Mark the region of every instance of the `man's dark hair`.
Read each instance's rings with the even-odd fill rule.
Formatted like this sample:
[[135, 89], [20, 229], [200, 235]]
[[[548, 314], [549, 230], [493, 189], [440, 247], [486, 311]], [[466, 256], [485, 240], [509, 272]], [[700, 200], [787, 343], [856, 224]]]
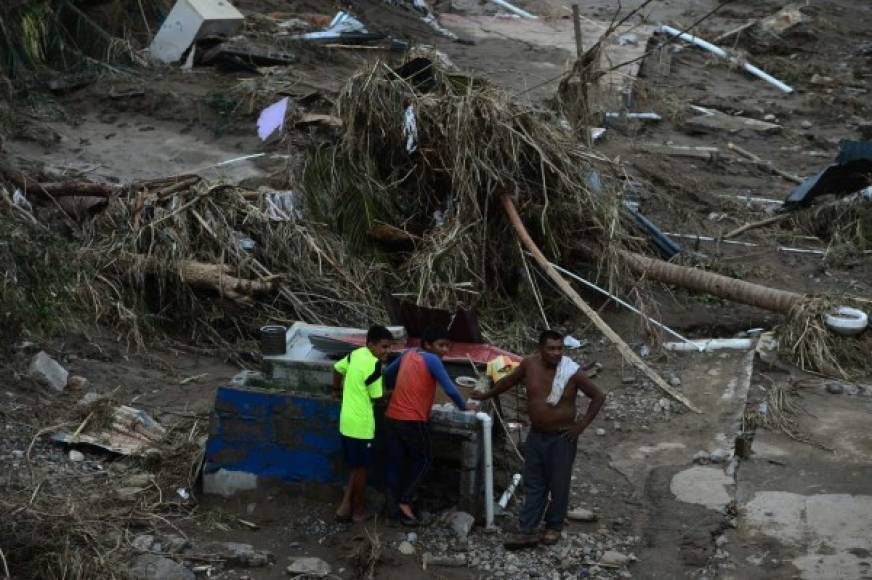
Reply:
[[425, 343], [433, 344], [436, 340], [450, 340], [448, 329], [441, 326], [429, 326], [424, 331], [421, 338], [422, 347]]
[[540, 347], [545, 345], [548, 340], [554, 340], [563, 341], [563, 335], [551, 329], [548, 329], [543, 331], [540, 335], [538, 343]]
[[368, 331], [366, 340], [367, 344], [374, 344], [380, 341], [384, 340], [393, 341], [393, 336], [386, 327], [379, 325], [372, 325]]

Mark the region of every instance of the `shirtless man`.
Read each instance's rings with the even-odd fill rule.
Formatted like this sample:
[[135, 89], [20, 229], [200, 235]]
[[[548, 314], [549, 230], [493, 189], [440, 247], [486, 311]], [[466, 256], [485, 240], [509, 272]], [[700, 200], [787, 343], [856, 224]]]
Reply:
[[[579, 370], [569, 378], [560, 399], [553, 405], [546, 401], [551, 391], [555, 374], [563, 356], [563, 335], [547, 329], [540, 336], [538, 352], [525, 358], [511, 374], [498, 381], [490, 391], [473, 394], [474, 399], [482, 400], [494, 397], [522, 383], [526, 385], [528, 411], [531, 427], [525, 446], [524, 484], [526, 488], [526, 499], [519, 517], [519, 533], [504, 544], [508, 550], [534, 546], [540, 542], [550, 545], [559, 541], [568, 507], [572, 471], [577, 449], [577, 440], [597, 415], [605, 400], [604, 393]], [[579, 390], [592, 400], [583, 417], [576, 422], [576, 400]], [[541, 538], [535, 534], [544, 514], [545, 530]]]

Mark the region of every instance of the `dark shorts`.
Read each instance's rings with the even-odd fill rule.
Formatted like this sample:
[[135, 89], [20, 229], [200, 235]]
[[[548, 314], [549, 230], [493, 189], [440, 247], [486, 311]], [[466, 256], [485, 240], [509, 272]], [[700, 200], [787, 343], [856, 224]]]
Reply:
[[353, 469], [362, 467], [369, 468], [374, 464], [375, 452], [374, 440], [370, 439], [358, 439], [340, 435], [344, 459], [348, 467]]

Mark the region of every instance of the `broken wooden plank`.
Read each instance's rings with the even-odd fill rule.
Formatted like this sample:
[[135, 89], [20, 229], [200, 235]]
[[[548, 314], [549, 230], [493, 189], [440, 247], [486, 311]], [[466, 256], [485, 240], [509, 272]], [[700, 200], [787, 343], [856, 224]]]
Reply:
[[746, 117], [729, 115], [721, 111], [691, 105], [691, 109], [699, 113], [696, 117], [684, 121], [683, 126], [693, 131], [707, 133], [720, 132], [735, 133], [745, 130], [761, 134], [774, 134], [780, 132], [782, 127], [777, 124]]
[[727, 147], [755, 163], [757, 166], [770, 171], [780, 176], [789, 181], [800, 184], [804, 181], [801, 178], [795, 175], [791, 174], [776, 167], [770, 162], [764, 160], [758, 156], [730, 142]]
[[720, 151], [717, 147], [699, 146], [687, 146], [665, 145], [649, 143], [637, 144], [636, 149], [642, 152], [667, 156], [672, 157], [684, 157], [700, 159], [706, 161], [714, 161], [718, 159], [720, 155]]

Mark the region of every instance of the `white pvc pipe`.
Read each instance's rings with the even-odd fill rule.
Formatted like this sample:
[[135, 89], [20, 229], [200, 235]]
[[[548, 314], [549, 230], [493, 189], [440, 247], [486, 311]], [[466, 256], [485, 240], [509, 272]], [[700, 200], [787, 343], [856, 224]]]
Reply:
[[486, 529], [493, 529], [494, 525], [494, 505], [493, 482], [493, 461], [492, 434], [493, 420], [487, 413], [481, 412], [477, 412], [475, 416], [481, 422], [483, 434], [484, 452], [485, 484], [485, 505]]
[[747, 338], [732, 338], [730, 339], [703, 339], [687, 342], [670, 342], [663, 345], [666, 350], [675, 351], [699, 351], [699, 352], [723, 349], [740, 350], [748, 350], [754, 347], [754, 340]]
[[[720, 57], [729, 60], [730, 56], [725, 50], [696, 36], [681, 31], [667, 25], [661, 25], [660, 30], [667, 34], [699, 47]], [[748, 63], [743, 63], [742, 68], [750, 74], [771, 84], [783, 92], [788, 94], [792, 93], [794, 89], [756, 67]]]
[[661, 121], [662, 117], [655, 112], [632, 112], [628, 113], [612, 112], [608, 112], [604, 115], [608, 118], [624, 118], [640, 120]]
[[531, 19], [537, 19], [538, 17], [515, 6], [511, 4], [505, 0], [489, 0], [492, 2], [521, 17]]
[[692, 234], [670, 233], [665, 233], [666, 236], [709, 242], [716, 242], [720, 243], [750, 247], [758, 247], [759, 244], [735, 240], [724, 240], [708, 236]]
[[507, 487], [497, 503], [502, 509], [506, 509], [509, 501], [513, 495], [516, 489], [520, 483], [522, 479], [522, 475], [517, 473], [513, 475], [511, 484]]
[[643, 317], [656, 326], [663, 329], [666, 332], [690, 345], [702, 352], [701, 348], [696, 347], [696, 342], [688, 339], [660, 322], [645, 315], [633, 306], [574, 273], [567, 270], [551, 262], [552, 267], [570, 277], [607, 296], [631, 311]]

